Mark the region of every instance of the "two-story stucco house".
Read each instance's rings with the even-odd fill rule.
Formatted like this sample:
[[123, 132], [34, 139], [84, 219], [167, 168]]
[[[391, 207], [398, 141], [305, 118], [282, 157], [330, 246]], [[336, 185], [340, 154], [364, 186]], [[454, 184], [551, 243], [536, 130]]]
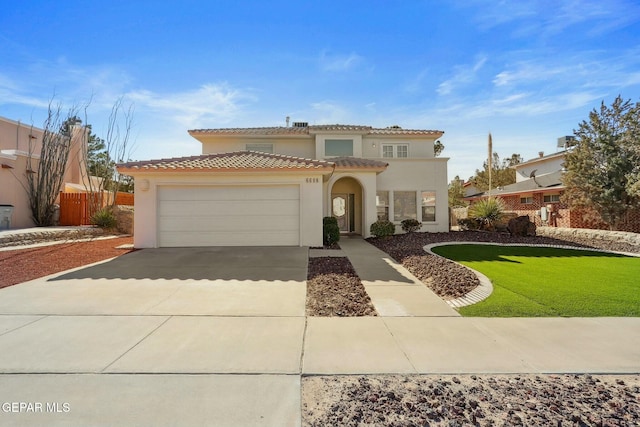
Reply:
[[379, 129], [368, 126], [340, 125], [311, 125], [296, 123], [285, 127], [214, 129], [189, 130], [189, 134], [202, 143], [202, 156], [120, 163], [117, 171], [134, 177], [136, 198], [134, 243], [136, 247], [253, 245], [289, 245], [322, 246], [322, 217], [335, 216], [342, 232], [369, 236], [370, 225], [378, 219], [389, 219], [399, 227], [402, 220], [412, 218], [422, 222], [422, 231], [445, 232], [449, 230], [447, 198], [447, 158], [434, 157], [434, 143], [444, 132], [433, 130], [408, 130], [397, 127]]

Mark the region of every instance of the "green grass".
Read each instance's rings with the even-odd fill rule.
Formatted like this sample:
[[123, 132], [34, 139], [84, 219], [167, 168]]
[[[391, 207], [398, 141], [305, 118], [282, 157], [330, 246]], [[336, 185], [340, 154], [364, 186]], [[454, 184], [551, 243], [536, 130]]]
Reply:
[[492, 295], [482, 302], [459, 309], [462, 316], [496, 317], [547, 317], [552, 316], [573, 317], [620, 316], [640, 316], [640, 258], [597, 252], [551, 248], [478, 245], [448, 245], [432, 248], [435, 253], [459, 262], [484, 274], [492, 281], [494, 288]]

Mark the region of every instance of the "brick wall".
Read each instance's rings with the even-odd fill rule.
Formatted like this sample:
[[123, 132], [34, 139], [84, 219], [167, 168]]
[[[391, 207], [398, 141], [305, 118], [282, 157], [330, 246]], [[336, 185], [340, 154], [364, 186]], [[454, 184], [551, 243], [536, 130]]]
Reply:
[[532, 194], [532, 203], [521, 203], [521, 199], [520, 195], [501, 197], [505, 205], [506, 211], [515, 213], [519, 216], [528, 216], [532, 222], [538, 226], [547, 225], [547, 223], [543, 224], [540, 215], [540, 211], [541, 207], [551, 204], [554, 208], [554, 212], [558, 228], [559, 227], [571, 227], [570, 222], [570, 211], [565, 204], [560, 202], [550, 203], [545, 203], [544, 201], [543, 194]]
[[[583, 210], [570, 209], [563, 203], [559, 202], [551, 203], [554, 208], [557, 227], [609, 230], [609, 226], [602, 221], [585, 219], [586, 212]], [[540, 216], [540, 208], [549, 205], [549, 203], [544, 203], [543, 194], [538, 193], [532, 195], [532, 203], [528, 204], [522, 204], [520, 195], [508, 196], [502, 197], [507, 212], [513, 212], [520, 216], [527, 215], [538, 227], [551, 224], [547, 222], [543, 223]], [[640, 233], [640, 208], [627, 213], [627, 215], [620, 229], [622, 231]]]

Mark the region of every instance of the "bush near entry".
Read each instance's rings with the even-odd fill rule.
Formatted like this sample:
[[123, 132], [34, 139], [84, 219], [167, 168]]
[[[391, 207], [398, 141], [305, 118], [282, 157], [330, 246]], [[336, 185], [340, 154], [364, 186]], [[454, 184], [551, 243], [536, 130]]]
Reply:
[[323, 242], [325, 246], [330, 246], [339, 241], [340, 237], [340, 231], [337, 220], [335, 217], [328, 216], [323, 218]]
[[371, 224], [370, 228], [370, 232], [376, 237], [386, 237], [395, 234], [395, 225], [391, 222], [387, 220], [379, 220]]

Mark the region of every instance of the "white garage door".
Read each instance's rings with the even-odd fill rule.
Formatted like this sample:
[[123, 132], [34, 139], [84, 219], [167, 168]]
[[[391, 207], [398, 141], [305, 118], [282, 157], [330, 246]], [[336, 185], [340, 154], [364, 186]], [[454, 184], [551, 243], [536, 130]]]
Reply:
[[158, 188], [158, 227], [159, 247], [210, 246], [250, 246], [299, 245], [300, 222], [299, 215], [299, 186], [291, 185], [277, 186], [164, 186]]

